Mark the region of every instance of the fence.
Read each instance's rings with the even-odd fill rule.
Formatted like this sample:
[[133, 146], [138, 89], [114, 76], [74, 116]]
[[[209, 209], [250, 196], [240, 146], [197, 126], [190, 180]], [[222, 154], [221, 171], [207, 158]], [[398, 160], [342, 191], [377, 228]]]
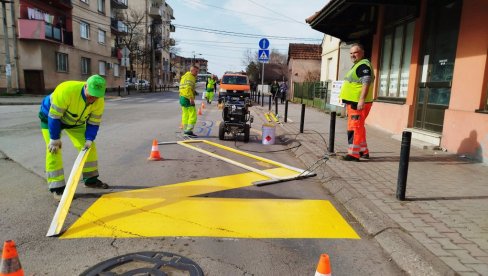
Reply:
[[308, 106], [312, 106], [323, 110], [327, 112], [335, 111], [339, 115], [345, 114], [345, 110], [343, 108], [333, 105], [329, 104], [329, 101], [331, 93], [331, 82], [323, 82], [304, 82], [300, 83], [294, 82], [293, 84], [294, 86], [293, 97], [292, 101], [298, 103], [303, 103]]

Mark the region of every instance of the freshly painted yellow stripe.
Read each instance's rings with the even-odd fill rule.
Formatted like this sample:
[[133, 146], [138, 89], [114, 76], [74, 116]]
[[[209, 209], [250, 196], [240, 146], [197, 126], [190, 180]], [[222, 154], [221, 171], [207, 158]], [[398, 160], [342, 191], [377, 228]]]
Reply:
[[[203, 194], [251, 186], [252, 182], [267, 179], [263, 176], [252, 172], [242, 174], [205, 179], [151, 188], [107, 194], [98, 199], [60, 238], [119, 237], [131, 238], [144, 237], [182, 236], [245, 238], [339, 238], [358, 239], [360, 238], [329, 201], [321, 200], [273, 199], [214, 198], [196, 197]], [[266, 171], [283, 176], [297, 173], [283, 168], [274, 168]]]

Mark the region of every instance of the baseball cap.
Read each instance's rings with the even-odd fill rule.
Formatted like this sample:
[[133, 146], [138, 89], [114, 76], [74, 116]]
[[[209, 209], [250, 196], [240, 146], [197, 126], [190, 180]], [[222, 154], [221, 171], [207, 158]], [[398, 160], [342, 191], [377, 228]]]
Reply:
[[99, 75], [92, 75], [87, 79], [88, 91], [89, 95], [100, 98], [104, 97], [106, 88], [106, 82], [104, 78]]

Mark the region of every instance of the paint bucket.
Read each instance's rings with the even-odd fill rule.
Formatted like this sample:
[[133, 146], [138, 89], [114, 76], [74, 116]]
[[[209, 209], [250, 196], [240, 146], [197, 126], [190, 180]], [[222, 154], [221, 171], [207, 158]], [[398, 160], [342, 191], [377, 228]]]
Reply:
[[275, 132], [276, 128], [274, 124], [263, 124], [262, 129], [262, 144], [267, 145], [273, 145], [275, 142]]

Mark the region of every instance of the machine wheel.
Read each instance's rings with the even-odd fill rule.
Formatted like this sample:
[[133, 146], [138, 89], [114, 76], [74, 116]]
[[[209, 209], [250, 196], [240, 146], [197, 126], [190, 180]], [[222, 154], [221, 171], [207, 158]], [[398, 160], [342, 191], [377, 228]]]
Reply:
[[250, 126], [246, 124], [244, 127], [244, 142], [247, 142], [245, 143], [249, 142], [250, 134]]
[[219, 126], [219, 140], [224, 140], [225, 134], [225, 123], [223, 122], [221, 122]]

